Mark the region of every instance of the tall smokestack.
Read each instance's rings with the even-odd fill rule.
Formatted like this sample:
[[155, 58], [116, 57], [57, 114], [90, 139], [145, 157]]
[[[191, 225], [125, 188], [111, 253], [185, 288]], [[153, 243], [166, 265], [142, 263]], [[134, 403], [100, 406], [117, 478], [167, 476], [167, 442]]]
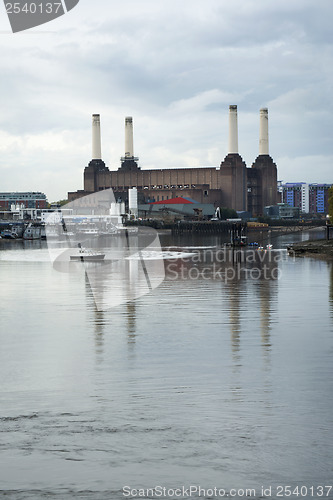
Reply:
[[132, 158], [134, 157], [133, 138], [133, 121], [132, 117], [126, 117], [125, 120], [125, 158]]
[[237, 112], [237, 105], [230, 105], [229, 108], [229, 150], [228, 152], [232, 154], [238, 153], [238, 133]]
[[269, 155], [269, 150], [268, 129], [268, 109], [266, 108], [261, 108], [260, 111], [260, 117], [259, 138], [259, 155]]
[[92, 117], [92, 159], [95, 160], [100, 160], [101, 158], [101, 142], [100, 121], [100, 115], [98, 114], [93, 114]]

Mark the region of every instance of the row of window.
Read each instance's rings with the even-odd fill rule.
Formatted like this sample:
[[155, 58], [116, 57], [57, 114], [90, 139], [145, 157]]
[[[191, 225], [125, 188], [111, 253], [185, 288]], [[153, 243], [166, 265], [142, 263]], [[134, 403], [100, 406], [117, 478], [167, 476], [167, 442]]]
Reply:
[[15, 201], [19, 199], [20, 200], [32, 199], [36, 200], [40, 199], [41, 200], [46, 200], [46, 195], [45, 195], [41, 193], [9, 193], [11, 194], [5, 193], [0, 193], [0, 199], [3, 200], [10, 200]]
[[[135, 186], [131, 186], [135, 187], [139, 190], [146, 190], [151, 189], [149, 190], [164, 189], [196, 189], [196, 185], [192, 184], [191, 185], [187, 184], [181, 185], [183, 184], [178, 184], [180, 185], [155, 185]], [[116, 191], [120, 189], [128, 190], [132, 187], [130, 186], [114, 186], [110, 188]], [[104, 188], [99, 188], [102, 189]]]

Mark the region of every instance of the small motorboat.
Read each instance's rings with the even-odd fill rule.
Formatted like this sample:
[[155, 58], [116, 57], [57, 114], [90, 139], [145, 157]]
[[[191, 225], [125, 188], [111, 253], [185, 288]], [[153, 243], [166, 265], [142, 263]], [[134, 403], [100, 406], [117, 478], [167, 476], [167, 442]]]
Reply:
[[3, 230], [1, 234], [1, 237], [5, 239], [16, 239], [17, 237], [17, 235], [11, 230]]
[[79, 242], [78, 246], [79, 250], [77, 254], [71, 255], [70, 256], [70, 260], [72, 261], [93, 262], [100, 262], [104, 260], [105, 256], [103, 253], [85, 249], [84, 246], [83, 248]]

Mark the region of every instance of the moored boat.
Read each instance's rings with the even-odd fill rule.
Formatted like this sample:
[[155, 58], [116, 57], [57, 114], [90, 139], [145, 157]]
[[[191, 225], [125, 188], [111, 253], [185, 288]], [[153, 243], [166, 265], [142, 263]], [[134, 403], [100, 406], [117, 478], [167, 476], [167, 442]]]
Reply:
[[1, 237], [4, 239], [16, 239], [17, 237], [17, 235], [11, 230], [3, 230], [1, 234]]
[[77, 247], [79, 248], [78, 253], [69, 256], [71, 261], [93, 262], [100, 262], [104, 260], [105, 256], [102, 252], [98, 252], [90, 250], [88, 250], [81, 246], [80, 242]]
[[40, 239], [41, 237], [41, 226], [39, 225], [35, 225], [31, 223], [29, 223], [23, 234], [23, 239], [27, 240], [31, 240]]

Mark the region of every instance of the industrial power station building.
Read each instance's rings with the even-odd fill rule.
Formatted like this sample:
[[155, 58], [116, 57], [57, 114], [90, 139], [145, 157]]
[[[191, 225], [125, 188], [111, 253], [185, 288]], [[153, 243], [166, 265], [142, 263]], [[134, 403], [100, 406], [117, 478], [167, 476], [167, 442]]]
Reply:
[[200, 203], [207, 203], [212, 204], [216, 207], [226, 207], [245, 212], [249, 212], [254, 216], [263, 215], [265, 206], [278, 204], [277, 168], [269, 154], [268, 127], [268, 109], [264, 108], [260, 110], [259, 131], [259, 155], [249, 169], [238, 152], [238, 138], [237, 105], [229, 105], [229, 152], [219, 166], [207, 167], [157, 169], [142, 170], [138, 165], [138, 158], [134, 156], [133, 141], [133, 122], [132, 117], [125, 117], [125, 155], [121, 159], [121, 166], [116, 170], [111, 170], [107, 167], [102, 159], [101, 150], [100, 115], [96, 114], [92, 115], [92, 159], [84, 171], [84, 189], [68, 193], [68, 201], [99, 191], [112, 188], [114, 192], [116, 199], [120, 198], [125, 202], [129, 188], [137, 187], [139, 202], [143, 203], [161, 201], [179, 197], [190, 198]]

